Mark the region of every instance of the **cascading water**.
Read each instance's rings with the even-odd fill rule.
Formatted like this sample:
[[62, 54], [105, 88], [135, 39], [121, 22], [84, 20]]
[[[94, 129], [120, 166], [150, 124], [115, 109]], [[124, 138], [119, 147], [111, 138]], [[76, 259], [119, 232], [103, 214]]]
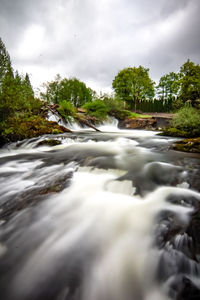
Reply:
[[0, 185], [1, 189], [0, 212], [0, 300], [136, 300], [199, 299], [200, 253], [200, 241], [198, 235], [200, 224], [200, 195], [198, 191], [199, 182], [200, 158], [168, 151], [172, 139], [156, 136], [156, 132], [146, 131], [118, 131], [110, 133], [85, 132], [56, 135], [63, 144], [53, 147], [37, 147], [37, 142], [49, 137], [38, 138], [12, 145], [0, 150]]
[[103, 131], [114, 132], [119, 131], [118, 126], [118, 121], [117, 119], [113, 117], [109, 117], [107, 121], [105, 122], [104, 123], [104, 124], [98, 127], [101, 131]]

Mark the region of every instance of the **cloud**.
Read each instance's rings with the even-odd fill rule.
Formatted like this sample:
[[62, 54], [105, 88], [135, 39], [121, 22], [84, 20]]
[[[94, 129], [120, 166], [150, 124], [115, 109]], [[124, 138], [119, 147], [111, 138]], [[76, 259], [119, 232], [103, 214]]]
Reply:
[[140, 0], [101, 0], [97, 1], [89, 0], [37, 0], [33, 1], [27, 0], [0, 0], [0, 28], [4, 29], [0, 34], [10, 53], [15, 68], [21, 71], [31, 73], [32, 82], [36, 85], [51, 79], [58, 73], [65, 77], [75, 76], [96, 88], [108, 88], [118, 71], [125, 67], [142, 65], [150, 68], [153, 79], [158, 80], [160, 76], [170, 71], [178, 71], [179, 67], [189, 58], [198, 63], [200, 59], [199, 18], [200, 0], [162, 0], [158, 1]]

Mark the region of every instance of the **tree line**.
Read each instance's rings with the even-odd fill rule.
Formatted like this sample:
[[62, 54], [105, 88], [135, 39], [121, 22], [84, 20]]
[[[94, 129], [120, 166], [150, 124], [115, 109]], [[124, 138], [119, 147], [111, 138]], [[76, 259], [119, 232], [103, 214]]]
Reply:
[[34, 97], [34, 93], [30, 81], [28, 74], [23, 75], [19, 75], [18, 71], [14, 72], [11, 64], [11, 60], [9, 55], [4, 44], [0, 38], [0, 123], [4, 122], [10, 118], [23, 114], [30, 115], [41, 106], [40, 101]]
[[[161, 77], [157, 86], [149, 75], [149, 69], [142, 66], [125, 68], [116, 75], [112, 83], [112, 87], [114, 91], [113, 95], [108, 97], [120, 100], [123, 104], [124, 108], [137, 111], [138, 110], [145, 112], [157, 112], [155, 111], [167, 112], [181, 108], [187, 102], [193, 106], [198, 106], [200, 97], [200, 65], [188, 60], [181, 66], [179, 73], [171, 72]], [[101, 98], [101, 101], [109, 95], [97, 96], [96, 92], [89, 88], [82, 82], [75, 78], [62, 79], [58, 74], [54, 80], [45, 84], [45, 92], [41, 94], [42, 99], [46, 100], [47, 102], [58, 103], [62, 101], [69, 101], [76, 107], [84, 106], [84, 104]]]
[[113, 81], [112, 86], [116, 94], [124, 101], [125, 101], [128, 108], [137, 110], [138, 109], [151, 112], [156, 110], [161, 111], [167, 111], [179, 109], [188, 101], [193, 106], [198, 106], [200, 97], [200, 65], [193, 62], [188, 59], [180, 68], [179, 73], [171, 72], [161, 77], [157, 86], [149, 76], [149, 69], [142, 67], [142, 66], [130, 68], [125, 68], [118, 73]]
[[22, 115], [30, 116], [38, 111], [44, 102], [58, 104], [61, 112], [66, 115], [74, 114], [74, 108], [82, 107], [94, 114], [96, 110], [104, 111], [104, 115], [109, 112], [113, 115], [116, 111], [131, 110], [146, 112], [166, 112], [181, 108], [186, 102], [199, 108], [200, 90], [200, 65], [188, 60], [180, 67], [180, 71], [176, 73], [172, 72], [161, 77], [157, 86], [149, 75], [149, 69], [142, 66], [125, 68], [118, 72], [112, 82], [113, 94], [108, 96], [104, 94], [100, 96], [83, 82], [75, 78], [62, 78], [58, 75], [51, 81], [44, 84], [44, 91], [39, 94], [42, 101], [34, 97], [34, 93], [30, 81], [29, 74], [21, 75], [13, 70], [10, 57], [2, 40], [0, 38], [0, 124], [11, 118], [17, 117]]
[[64, 131], [56, 124], [51, 124], [44, 118], [43, 111], [43, 105], [42, 101], [34, 96], [34, 92], [28, 74], [20, 75], [18, 71], [14, 71], [11, 62], [10, 56], [3, 42], [0, 37], [0, 145], [1, 145], [7, 142], [15, 141], [40, 135], [50, 133], [61, 133]]

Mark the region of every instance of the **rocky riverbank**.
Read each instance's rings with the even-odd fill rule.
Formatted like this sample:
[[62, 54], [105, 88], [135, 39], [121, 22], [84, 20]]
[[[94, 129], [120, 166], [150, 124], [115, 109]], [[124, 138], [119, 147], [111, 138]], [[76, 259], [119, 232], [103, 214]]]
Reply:
[[121, 128], [130, 129], [149, 129], [153, 130], [158, 129], [165, 129], [169, 124], [171, 120], [172, 116], [168, 114], [149, 114], [149, 115], [148, 119], [147, 117], [143, 118], [144, 117], [138, 118], [125, 118], [125, 119], [120, 121], [119, 123], [119, 127]]
[[34, 117], [24, 118], [14, 118], [10, 120], [4, 126], [1, 131], [0, 138], [0, 145], [4, 145], [6, 143], [19, 141], [25, 139], [27, 139], [40, 136], [46, 134], [58, 134], [66, 132], [71, 132], [70, 130], [64, 127], [59, 125], [55, 122], [46, 120], [40, 116], [32, 116]]

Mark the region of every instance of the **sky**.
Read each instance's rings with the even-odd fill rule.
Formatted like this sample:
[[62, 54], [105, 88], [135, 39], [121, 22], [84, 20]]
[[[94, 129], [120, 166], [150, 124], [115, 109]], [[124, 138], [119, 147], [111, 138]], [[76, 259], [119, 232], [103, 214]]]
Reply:
[[196, 63], [200, 63], [200, 0], [0, 0], [0, 35], [10, 55], [14, 69], [24, 74], [29, 73], [32, 85], [36, 88], [40, 88], [42, 83], [54, 80], [56, 74], [60, 74], [62, 78], [76, 77], [97, 91], [111, 92], [112, 81], [122, 68], [143, 66], [150, 69], [150, 77], [158, 83], [160, 77], [172, 71], [178, 72], [181, 66], [188, 58]]

